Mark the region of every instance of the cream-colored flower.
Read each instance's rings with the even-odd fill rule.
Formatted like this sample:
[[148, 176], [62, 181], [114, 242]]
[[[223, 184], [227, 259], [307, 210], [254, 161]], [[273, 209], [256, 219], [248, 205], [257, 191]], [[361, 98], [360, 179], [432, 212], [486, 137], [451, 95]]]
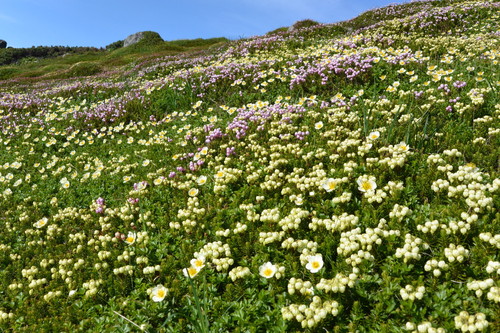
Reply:
[[204, 266], [205, 268], [205, 257], [203, 256], [198, 256], [198, 257], [193, 259], [190, 261], [191, 267], [195, 267], [196, 269], [201, 270]]
[[200, 191], [196, 188], [191, 188], [188, 193], [190, 197], [191, 196], [192, 197], [197, 196], [197, 195], [199, 192]]
[[207, 180], [207, 176], [201, 175], [203, 176], [199, 176], [196, 181], [198, 185], [203, 185], [205, 184]]
[[224, 170], [220, 169], [222, 170], [217, 171], [216, 175], [215, 173], [215, 178], [220, 179], [222, 179], [223, 178], [225, 174]]
[[272, 278], [275, 274], [277, 271], [277, 267], [270, 262], [266, 262], [266, 263], [260, 266], [259, 269], [259, 273], [262, 277], [267, 278]]
[[196, 268], [198, 267], [190, 266], [189, 268], [185, 268], [183, 269], [183, 273], [185, 277], [193, 278], [199, 273], [201, 269]]
[[380, 136], [380, 132], [378, 131], [374, 131], [370, 133], [368, 137], [371, 140], [375, 140], [379, 138]]
[[330, 178], [327, 178], [322, 184], [322, 188], [329, 192], [333, 191], [336, 187], [338, 183], [338, 181], [334, 179]]
[[364, 175], [366, 176], [361, 176], [357, 179], [358, 189], [362, 192], [374, 191], [377, 187], [376, 183], [375, 182], [375, 177], [371, 176], [368, 176]]
[[41, 228], [47, 224], [48, 222], [48, 218], [45, 217], [41, 219], [34, 224], [35, 227], [37, 228]]
[[307, 258], [308, 262], [306, 265], [306, 269], [308, 269], [311, 273], [315, 273], [319, 271], [323, 266], [324, 264], [323, 259], [321, 254], [316, 254], [318, 255], [310, 256]]
[[408, 151], [410, 149], [409, 145], [408, 145], [404, 142], [400, 142], [397, 146], [396, 144], [396, 149], [399, 151], [404, 152]]
[[135, 243], [136, 239], [137, 236], [135, 232], [129, 232], [127, 236], [124, 240], [124, 242], [130, 245], [134, 243]]
[[70, 187], [70, 183], [66, 177], [65, 177], [61, 179], [60, 182], [60, 183], [63, 188], [65, 188], [65, 189]]
[[154, 302], [159, 302], [163, 300], [167, 294], [168, 290], [167, 287], [166, 289], [163, 285], [157, 285], [156, 287], [152, 289], [151, 293], [151, 297]]

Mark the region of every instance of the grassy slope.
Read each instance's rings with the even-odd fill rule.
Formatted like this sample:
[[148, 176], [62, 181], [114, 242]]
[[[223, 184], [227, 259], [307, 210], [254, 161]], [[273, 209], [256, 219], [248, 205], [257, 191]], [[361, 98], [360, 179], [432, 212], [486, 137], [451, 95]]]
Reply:
[[101, 72], [111, 71], [128, 64], [139, 61], [145, 57], [150, 57], [153, 53], [157, 57], [162, 56], [173, 55], [186, 52], [194, 52], [213, 47], [215, 47], [229, 41], [224, 38], [181, 40], [160, 42], [150, 45], [143, 43], [125, 48], [121, 48], [111, 51], [101, 51], [71, 54], [61, 57], [42, 59], [29, 59], [25, 61], [20, 60], [18, 64], [0, 66], [0, 79], [4, 80], [8, 79], [21, 78], [52, 79], [56, 78], [84, 76], [95, 74], [91, 72], [78, 72], [73, 70], [75, 65], [83, 63], [91, 64]]
[[[481, 329], [483, 313], [489, 324], [485, 331], [499, 331], [500, 225], [498, 211], [499, 140], [498, 1], [435, 1], [393, 6], [370, 11], [350, 21], [228, 43], [186, 54], [170, 54], [167, 49], [118, 50], [105, 57], [47, 61], [47, 66], [57, 66], [53, 78], [61, 75], [60, 66], [91, 60], [102, 67], [129, 64], [93, 77], [56, 79], [0, 81], [1, 142], [5, 149], [0, 155], [0, 215], [4, 230], [0, 235], [0, 327], [17, 331], [66, 331], [125, 332], [142, 328], [149, 331], [245, 331], [319, 331], [401, 332], [417, 325], [458, 330], [467, 310], [472, 323]], [[182, 273], [196, 257], [206, 264], [191, 281]], [[320, 253], [324, 264], [318, 272], [310, 272], [307, 262]], [[274, 263], [275, 275], [268, 279], [258, 273], [265, 262]], [[168, 287], [166, 298], [154, 303], [154, 286]], [[359, 183], [372, 186], [374, 191], [362, 192]], [[171, 47], [192, 47], [191, 42], [179, 42]], [[146, 57], [132, 61], [140, 53]]]

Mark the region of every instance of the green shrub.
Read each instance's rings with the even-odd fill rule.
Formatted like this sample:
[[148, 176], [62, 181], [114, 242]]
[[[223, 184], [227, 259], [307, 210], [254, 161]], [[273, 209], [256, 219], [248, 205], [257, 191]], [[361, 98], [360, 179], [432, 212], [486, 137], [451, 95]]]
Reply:
[[67, 73], [67, 77], [68, 77], [91, 76], [99, 73], [102, 72], [102, 68], [97, 64], [93, 62], [81, 62], [72, 66], [68, 72]]
[[123, 40], [119, 40], [106, 46], [106, 50], [111, 51], [118, 49], [124, 46], [124, 41]]
[[150, 31], [144, 31], [142, 39], [137, 43], [133, 45], [144, 46], [151, 46], [155, 45], [162, 44], [164, 41], [160, 35], [156, 32]]
[[0, 68], [0, 80], [3, 80], [8, 79], [14, 76], [15, 73], [17, 73], [17, 70], [11, 67], [7, 67], [3, 68]]
[[321, 24], [318, 22], [310, 19], [306, 19], [297, 22], [292, 25], [294, 26], [292, 26], [294, 30], [315, 26]]

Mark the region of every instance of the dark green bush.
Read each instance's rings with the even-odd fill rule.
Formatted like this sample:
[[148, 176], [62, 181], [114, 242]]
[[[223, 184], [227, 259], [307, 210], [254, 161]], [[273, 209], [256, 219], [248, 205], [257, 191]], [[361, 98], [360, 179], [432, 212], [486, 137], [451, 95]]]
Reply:
[[115, 50], [119, 48], [123, 47], [124, 43], [123, 39], [118, 41], [114, 42], [106, 46], [106, 50], [111, 51]]
[[160, 35], [156, 32], [150, 31], [147, 31], [143, 32], [143, 38], [137, 43], [133, 45], [144, 46], [151, 46], [160, 44], [164, 42], [164, 41]]
[[94, 51], [99, 51], [99, 49], [92, 47], [75, 47], [53, 46], [40, 46], [34, 47], [29, 48], [9, 48], [0, 50], [0, 65], [6, 65], [14, 63], [24, 58], [30, 57], [37, 58], [51, 58], [65, 55], [66, 54], [80, 54], [89, 52]]
[[304, 20], [298, 21], [295, 23], [292, 26], [294, 30], [310, 27], [321, 24], [318, 22], [310, 19], [306, 19]]

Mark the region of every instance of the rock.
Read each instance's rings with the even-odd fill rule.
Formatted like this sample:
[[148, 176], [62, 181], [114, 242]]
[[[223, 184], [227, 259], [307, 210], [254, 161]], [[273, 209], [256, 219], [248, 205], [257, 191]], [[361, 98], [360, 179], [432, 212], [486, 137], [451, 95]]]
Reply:
[[134, 44], [138, 42], [143, 38], [144, 32], [138, 32], [128, 36], [124, 41], [124, 47], [126, 47]]
[[7, 46], [7, 42], [4, 40], [0, 40], [0, 49], [6, 48]]
[[159, 34], [155, 32], [149, 31], [145, 31], [141, 32], [138, 32], [131, 35], [126, 38], [123, 42], [123, 47], [126, 47], [137, 43], [144, 39], [149, 43], [150, 42], [154, 43], [158, 42], [162, 42], [163, 40]]

